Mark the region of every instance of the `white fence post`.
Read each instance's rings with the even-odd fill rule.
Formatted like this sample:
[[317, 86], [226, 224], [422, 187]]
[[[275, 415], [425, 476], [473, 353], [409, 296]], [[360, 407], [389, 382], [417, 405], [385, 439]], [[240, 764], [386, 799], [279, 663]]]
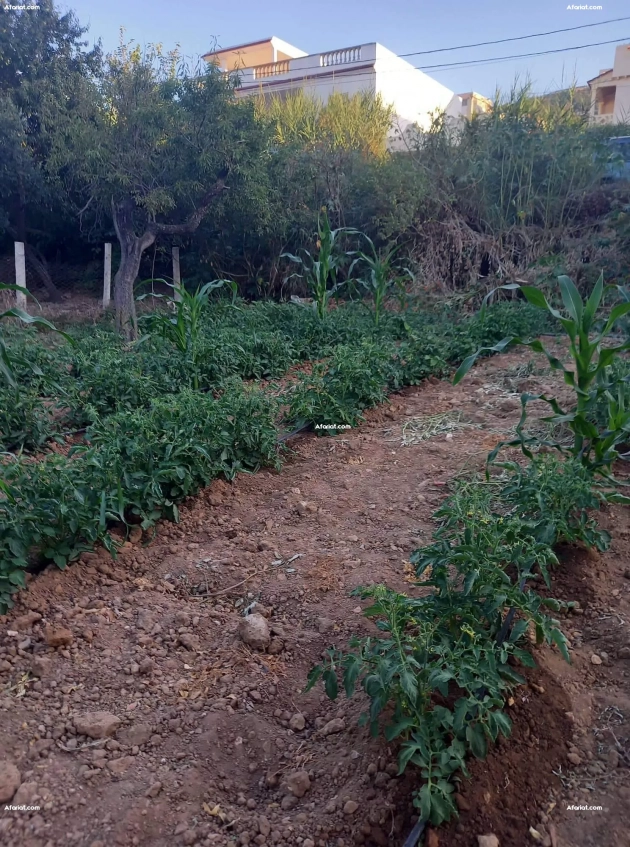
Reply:
[[24, 310], [26, 309], [27, 300], [26, 295], [26, 276], [25, 253], [25, 245], [21, 242], [15, 242], [15, 271], [16, 285], [24, 290], [24, 294], [21, 290], [16, 292], [16, 306]]
[[179, 247], [175, 246], [172, 249], [173, 280], [175, 286], [174, 291], [174, 299], [179, 302], [182, 298], [180, 289], [181, 285], [180, 262]]
[[111, 298], [111, 279], [112, 257], [112, 243], [104, 243], [104, 266], [103, 289], [102, 307], [105, 309], [109, 306]]

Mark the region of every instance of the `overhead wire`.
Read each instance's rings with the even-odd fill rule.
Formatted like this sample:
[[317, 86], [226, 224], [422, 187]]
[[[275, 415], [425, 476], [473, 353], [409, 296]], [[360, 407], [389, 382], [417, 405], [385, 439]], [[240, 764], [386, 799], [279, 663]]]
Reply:
[[[461, 62], [445, 63], [434, 65], [409, 65], [409, 70], [431, 71], [432, 75], [455, 68], [480, 67], [508, 61], [569, 52], [603, 45], [624, 43], [630, 41], [630, 35], [626, 37], [563, 48], [556, 48], [546, 51], [538, 51], [522, 54], [515, 54], [491, 58], [465, 60]], [[374, 74], [374, 68], [353, 73], [352, 79], [356, 80], [361, 77], [368, 78]], [[321, 71], [324, 66], [319, 64], [295, 69], [299, 72], [316, 69]], [[266, 82], [275, 80], [273, 75], [255, 81], [261, 89]], [[395, 73], [400, 73], [400, 69], [394, 69], [380, 68], [378, 74]], [[352, 63], [348, 63], [340, 73], [344, 73], [351, 69]], [[334, 75], [338, 66], [330, 65], [330, 72]], [[278, 85], [292, 80], [277, 79]], [[230, 73], [239, 74], [238, 69]], [[246, 67], [239, 70], [248, 70]]]
[[399, 57], [407, 57], [417, 55], [424, 55], [442, 52], [451, 52], [456, 50], [467, 49], [478, 47], [523, 40], [578, 30], [614, 23], [630, 20], [630, 16], [626, 16], [577, 26], [513, 37], [450, 47], [438, 48], [430, 50], [419, 51], [407, 53], [401, 53]]
[[[483, 66], [506, 61], [574, 51], [626, 41], [630, 39], [629, 37], [596, 42], [569, 47], [555, 48], [549, 50], [480, 59], [471, 59], [458, 62], [444, 62], [432, 65], [411, 65], [414, 69], [423, 71], [430, 70], [437, 73], [451, 68], [462, 67]], [[397, 54], [398, 58], [404, 58], [446, 52], [452, 52], [479, 47], [537, 38], [630, 20], [630, 15], [618, 18], [605, 20], [577, 26], [507, 38], [441, 48]], [[323, 67], [320, 62], [316, 64], [302, 66], [298, 71], [319, 70]], [[343, 48], [339, 50], [325, 51], [327, 53], [343, 52], [355, 48]], [[373, 71], [367, 71], [357, 76], [369, 76]], [[393, 70], [382, 69], [381, 73], [398, 72]], [[235, 73], [249, 68], [235, 69]], [[334, 74], [334, 64], [330, 66]]]

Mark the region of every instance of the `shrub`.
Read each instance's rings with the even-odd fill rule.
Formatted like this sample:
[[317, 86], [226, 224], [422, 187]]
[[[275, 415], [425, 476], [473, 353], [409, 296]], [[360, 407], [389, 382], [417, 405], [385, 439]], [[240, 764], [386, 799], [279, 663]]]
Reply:
[[96, 423], [87, 433], [88, 441], [95, 446], [100, 459], [120, 482], [125, 506], [147, 526], [164, 514], [173, 520], [178, 518], [177, 504], [222, 473], [230, 479], [239, 471], [253, 471], [264, 465], [277, 464], [276, 433], [274, 421], [276, 406], [274, 401], [259, 391], [245, 389], [239, 381], [228, 384], [219, 400], [186, 389], [174, 397], [156, 399], [147, 410], [118, 413]]
[[245, 389], [239, 381], [232, 381], [218, 400], [185, 389], [181, 394], [155, 400], [147, 410], [124, 411], [99, 420], [88, 430], [89, 448], [82, 447], [66, 456], [47, 454], [39, 463], [18, 456], [3, 467], [4, 488], [0, 496], [0, 615], [11, 605], [10, 593], [24, 585], [24, 570], [38, 558], [55, 562], [60, 568], [102, 539], [112, 551], [114, 546], [106, 531], [109, 520], [125, 522], [131, 515], [141, 517], [143, 528], [152, 525], [162, 514], [178, 520], [178, 503], [220, 474], [230, 477], [240, 471], [253, 471], [264, 465], [279, 465], [275, 428], [276, 402], [258, 391]]
[[297, 427], [307, 424], [346, 425], [355, 426], [362, 418], [362, 411], [385, 401], [387, 381], [392, 379], [394, 349], [391, 345], [377, 344], [367, 342], [359, 346], [339, 346], [328, 363], [315, 365], [310, 375], [300, 375], [297, 385], [287, 391], [288, 410], [285, 417], [289, 424]]

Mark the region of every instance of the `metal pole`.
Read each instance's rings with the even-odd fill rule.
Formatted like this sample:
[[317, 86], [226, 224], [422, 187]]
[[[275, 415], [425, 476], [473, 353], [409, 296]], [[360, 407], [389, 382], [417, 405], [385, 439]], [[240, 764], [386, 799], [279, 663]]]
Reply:
[[25, 291], [16, 291], [16, 306], [25, 310], [27, 301], [26, 292], [26, 276], [25, 253], [25, 245], [21, 242], [15, 242], [15, 269], [16, 285]]
[[112, 257], [112, 243], [104, 243], [104, 266], [103, 289], [102, 307], [105, 309], [109, 306], [111, 299], [111, 279]]

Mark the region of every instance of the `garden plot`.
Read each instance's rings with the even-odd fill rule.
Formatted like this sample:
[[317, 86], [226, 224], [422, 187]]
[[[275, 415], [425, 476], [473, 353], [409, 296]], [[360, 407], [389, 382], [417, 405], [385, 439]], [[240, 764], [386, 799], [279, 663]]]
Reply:
[[[281, 473], [238, 474], [232, 483], [219, 480], [181, 506], [181, 524], [162, 523], [126, 542], [117, 561], [90, 553], [62, 572], [52, 567], [32, 580], [3, 624], [0, 636], [3, 720], [0, 735], [3, 786], [19, 786], [12, 802], [41, 806], [40, 811], [4, 813], [0, 826], [4, 842], [32, 847], [106, 844], [167, 846], [172, 844], [401, 845], [414, 824], [412, 771], [397, 778], [396, 747], [356, 726], [364, 698], [331, 702], [317, 689], [304, 693], [306, 675], [328, 646], [344, 647], [351, 635], [374, 632], [351, 589], [381, 581], [406, 593], [409, 554], [433, 532], [432, 515], [450, 478], [470, 463], [482, 471], [486, 453], [516, 422], [519, 413], [479, 409], [474, 380], [458, 385], [424, 383], [397, 396], [394, 410], [373, 409], [362, 426], [343, 434], [344, 449], [331, 450], [337, 439], [299, 437]], [[565, 622], [574, 660], [569, 667], [553, 649], [535, 650], [538, 663], [509, 709], [515, 730], [456, 789], [460, 818], [429, 837], [444, 847], [477, 847], [477, 835], [496, 835], [501, 847], [518, 847], [538, 843], [611, 847], [624, 844], [629, 824], [625, 751], [630, 729], [627, 650], [630, 607], [625, 565], [630, 528], [625, 510], [613, 506], [601, 519], [614, 535], [610, 552], [591, 555], [569, 548], [553, 580], [553, 595], [581, 603]], [[382, 430], [435, 414], [439, 395], [480, 426], [424, 440], [405, 450], [392, 444]], [[242, 642], [242, 611], [253, 603], [267, 621], [269, 642], [263, 651]], [[475, 375], [490, 383], [529, 357], [513, 353], [478, 365]], [[585, 804], [607, 808], [605, 827], [596, 812], [567, 811], [565, 806]], [[96, 711], [114, 716], [89, 725], [84, 717]], [[619, 742], [618, 759], [609, 752]]]

